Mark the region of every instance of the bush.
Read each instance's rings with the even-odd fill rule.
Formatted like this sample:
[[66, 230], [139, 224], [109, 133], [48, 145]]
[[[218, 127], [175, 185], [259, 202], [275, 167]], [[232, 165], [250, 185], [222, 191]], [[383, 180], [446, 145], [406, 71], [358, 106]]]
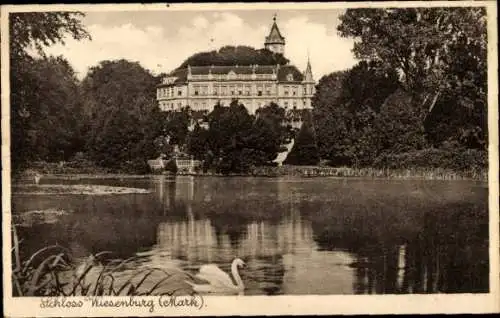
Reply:
[[427, 149], [411, 151], [399, 154], [383, 154], [374, 160], [374, 166], [378, 168], [400, 169], [417, 168], [438, 168], [449, 169], [458, 171], [473, 170], [481, 170], [486, 168], [488, 160], [486, 152], [481, 150], [460, 148], [447, 149], [427, 148]]
[[139, 159], [134, 159], [136, 160], [127, 161], [122, 164], [120, 168], [124, 173], [133, 174], [146, 174], [151, 173], [151, 170], [149, 166], [145, 160]]

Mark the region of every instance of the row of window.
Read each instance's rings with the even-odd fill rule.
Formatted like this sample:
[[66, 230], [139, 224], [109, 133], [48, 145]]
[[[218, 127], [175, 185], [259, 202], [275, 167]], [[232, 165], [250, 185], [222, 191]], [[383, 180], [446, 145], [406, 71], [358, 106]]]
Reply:
[[[190, 79], [196, 79], [200, 80], [205, 79], [243, 79], [275, 79], [277, 75], [273, 74], [237, 74], [233, 72], [231, 72], [226, 75], [227, 74], [195, 75], [191, 75]], [[291, 79], [286, 78], [289, 80], [293, 80], [293, 75]]]
[[[237, 95], [242, 96], [253, 96], [254, 94], [258, 96], [271, 95], [275, 95], [275, 88], [271, 85], [257, 85], [253, 86], [254, 91], [252, 93], [252, 86], [247, 84], [237, 84], [233, 85], [214, 85], [211, 93], [208, 85], [193, 85], [193, 96], [205, 96], [209, 95], [220, 96], [233, 96]], [[182, 96], [182, 88], [167, 87], [167, 88], [158, 88], [158, 98], [167, 97]], [[298, 96], [298, 86], [287, 86], [283, 86], [283, 96]], [[312, 94], [312, 86], [309, 91], [307, 91], [307, 87], [303, 87], [303, 95]]]
[[[214, 85], [211, 93], [208, 85], [193, 85], [193, 96], [208, 95], [213, 95], [217, 96], [232, 95], [232, 96], [237, 95], [250, 96], [255, 94], [258, 96], [268, 95], [268, 96], [276, 94], [275, 89], [272, 85], [254, 85], [252, 90], [252, 85], [246, 84], [237, 84], [233, 85]], [[299, 91], [298, 86], [290, 86], [286, 85], [288, 86], [283, 86], [283, 96], [297, 96]], [[304, 88], [304, 94], [308, 94], [305, 86]]]
[[[161, 103], [160, 101], [160, 108], [165, 111], [168, 110], [172, 110], [175, 108], [179, 109], [183, 107], [181, 102], [174, 103], [176, 102], [166, 102], [162, 101]], [[199, 102], [195, 101], [194, 103], [193, 101], [193, 109], [198, 110], [208, 110], [210, 109], [210, 105], [214, 104], [213, 103], [209, 105], [206, 101]], [[299, 104], [303, 104], [296, 101], [284, 101], [282, 105], [286, 109], [290, 107], [297, 108]], [[257, 108], [263, 107], [266, 105], [270, 104], [271, 101], [258, 101], [256, 105], [257, 105]], [[307, 103], [303, 106], [307, 106]]]
[[159, 88], [158, 91], [158, 97], [167, 97], [182, 96], [182, 90], [181, 88], [167, 87], [165, 88]]

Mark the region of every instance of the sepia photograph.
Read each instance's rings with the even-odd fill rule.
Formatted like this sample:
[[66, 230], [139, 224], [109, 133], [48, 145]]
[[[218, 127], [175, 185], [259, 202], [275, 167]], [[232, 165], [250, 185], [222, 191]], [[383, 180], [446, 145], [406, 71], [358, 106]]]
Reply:
[[[390, 302], [413, 303], [412, 312], [419, 313], [418, 296], [484, 298], [484, 311], [498, 310], [498, 261], [498, 209], [498, 171], [498, 138], [496, 2], [421, 3], [387, 4], [216, 4], [4, 6], [2, 10], [2, 169], [4, 300], [12, 301], [7, 315], [23, 316], [22, 301], [35, 305], [25, 315], [96, 315], [100, 313], [168, 315], [175, 309], [203, 314], [276, 313], [279, 309], [259, 309], [259, 304], [298, 301], [291, 297], [320, 296], [312, 306], [324, 305], [331, 314], [344, 312], [343, 296], [357, 313], [371, 313], [369, 304], [390, 299], [386, 313], [391, 313]], [[241, 306], [213, 308], [218, 295]], [[467, 307], [467, 298], [458, 298], [464, 307], [457, 312], [477, 311], [480, 305]], [[337, 313], [328, 297], [340, 306]]]

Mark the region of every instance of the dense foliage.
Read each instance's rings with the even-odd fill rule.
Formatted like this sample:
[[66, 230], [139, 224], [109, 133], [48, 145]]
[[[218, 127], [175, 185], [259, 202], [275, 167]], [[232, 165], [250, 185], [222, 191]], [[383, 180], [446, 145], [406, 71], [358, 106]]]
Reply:
[[160, 111], [154, 99], [156, 80], [154, 76], [137, 63], [128, 62], [124, 60], [116, 61], [103, 61], [98, 66], [92, 67], [82, 83], [82, 93], [85, 105], [86, 117], [85, 119], [88, 123], [87, 150], [91, 159], [100, 166], [118, 169], [143, 171], [147, 169], [146, 160], [156, 157], [159, 153], [154, 145], [154, 139], [159, 135]]
[[194, 54], [185, 60], [179, 67], [179, 69], [186, 68], [188, 65], [193, 66], [209, 66], [213, 65], [218, 66], [226, 66], [239, 65], [244, 66], [257, 64], [262, 65], [277, 65], [275, 64], [285, 65], [290, 61], [281, 54], [276, 54], [266, 49], [257, 49], [247, 46], [225, 46], [216, 51], [202, 52]]
[[[90, 37], [81, 24], [82, 13], [52, 12], [31, 12], [27, 13], [9, 13], [10, 73], [10, 85], [11, 89], [10, 102], [11, 134], [11, 165], [14, 172], [24, 167], [32, 160], [44, 159], [49, 160], [60, 160], [70, 156], [80, 142], [74, 131], [79, 129], [75, 123], [79, 114], [76, 88], [77, 84], [74, 72], [67, 62], [62, 58], [46, 58], [43, 53], [43, 47], [51, 44], [62, 43], [65, 35], [78, 40]], [[36, 58], [29, 54], [33, 49], [40, 56]]]
[[203, 128], [197, 123], [188, 136], [187, 150], [195, 159], [204, 160], [204, 170], [211, 169], [221, 173], [247, 173], [253, 166], [270, 165], [282, 149], [282, 144], [291, 138], [291, 127], [285, 124], [285, 111], [275, 104], [271, 104], [258, 110], [256, 116], [249, 114], [245, 106], [234, 99], [230, 106], [215, 105], [214, 110], [207, 115], [208, 128]]
[[295, 165], [317, 165], [320, 160], [316, 137], [315, 134], [314, 127], [311, 115], [308, 112], [303, 118], [303, 123], [294, 140], [294, 144], [284, 163], [284, 164]]
[[[424, 158], [434, 155], [441, 160], [442, 165], [462, 169], [468, 168], [463, 160], [469, 160], [469, 168], [481, 168], [487, 163], [486, 156], [480, 154], [485, 153], [487, 146], [486, 16], [483, 8], [409, 8], [405, 9], [349, 9], [342, 16], [338, 30], [342, 36], [354, 37], [356, 41], [353, 51], [361, 61], [350, 70], [325, 76], [320, 81], [313, 101], [315, 122], [321, 158], [329, 160], [332, 165], [370, 166], [393, 167], [436, 166], [436, 160], [410, 160], [409, 157]], [[455, 153], [456, 162], [447, 157], [451, 153]], [[475, 153], [466, 159], [460, 153]], [[390, 159], [397, 162], [389, 164]]]

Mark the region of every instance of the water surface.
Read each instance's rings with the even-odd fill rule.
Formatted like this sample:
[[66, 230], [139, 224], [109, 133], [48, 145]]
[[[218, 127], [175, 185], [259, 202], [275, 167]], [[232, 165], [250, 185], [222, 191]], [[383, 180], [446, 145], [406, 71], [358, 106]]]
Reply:
[[240, 257], [249, 265], [242, 273], [247, 295], [310, 294], [355, 294], [488, 292], [488, 191], [486, 183], [469, 181], [396, 181], [324, 178], [260, 178], [184, 177], [170, 178], [159, 176], [146, 179], [93, 179], [73, 181], [43, 180], [44, 183], [91, 184], [111, 185], [151, 189], [153, 193], [97, 196], [79, 195], [13, 196], [13, 210], [15, 214], [33, 210], [58, 209], [69, 211], [55, 222], [29, 224], [18, 229], [23, 240], [23, 253], [29, 254], [44, 246], [56, 243], [67, 246], [77, 258], [102, 251], [112, 251], [115, 258], [137, 257], [136, 268], [151, 266], [195, 272], [202, 264], [215, 263], [228, 272], [232, 258]]

